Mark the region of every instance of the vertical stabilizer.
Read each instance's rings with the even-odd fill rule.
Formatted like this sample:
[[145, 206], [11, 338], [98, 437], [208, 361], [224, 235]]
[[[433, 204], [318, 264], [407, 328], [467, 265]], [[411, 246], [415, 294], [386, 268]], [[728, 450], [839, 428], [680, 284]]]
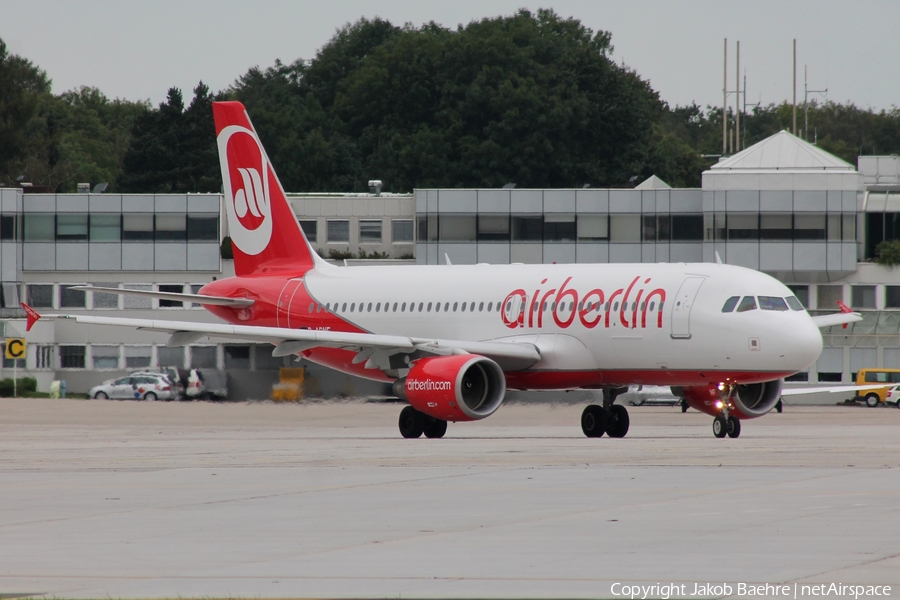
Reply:
[[308, 243], [286, 198], [285, 194], [242, 104], [238, 102], [213, 102], [213, 108], [219, 157], [223, 180], [225, 211], [232, 243], [236, 275], [271, 272], [292, 272], [300, 274], [314, 267], [320, 261]]

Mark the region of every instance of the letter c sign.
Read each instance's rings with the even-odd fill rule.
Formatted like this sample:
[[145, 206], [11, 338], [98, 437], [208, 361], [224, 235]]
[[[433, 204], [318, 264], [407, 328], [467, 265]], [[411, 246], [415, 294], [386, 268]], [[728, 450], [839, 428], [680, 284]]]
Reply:
[[9, 338], [6, 340], [5, 357], [8, 359], [21, 359], [25, 358], [26, 350], [26, 340], [22, 338]]

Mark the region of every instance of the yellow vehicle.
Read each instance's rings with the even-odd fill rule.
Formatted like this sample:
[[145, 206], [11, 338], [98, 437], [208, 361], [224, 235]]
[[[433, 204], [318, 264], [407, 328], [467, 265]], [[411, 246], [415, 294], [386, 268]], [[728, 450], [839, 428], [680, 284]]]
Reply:
[[870, 385], [876, 383], [885, 383], [886, 387], [867, 390], [864, 392], [864, 396], [857, 396], [855, 400], [864, 400], [867, 406], [874, 407], [886, 401], [887, 394], [890, 388], [897, 384], [900, 384], [900, 369], [876, 369], [860, 369], [857, 374], [856, 383], [857, 386]]

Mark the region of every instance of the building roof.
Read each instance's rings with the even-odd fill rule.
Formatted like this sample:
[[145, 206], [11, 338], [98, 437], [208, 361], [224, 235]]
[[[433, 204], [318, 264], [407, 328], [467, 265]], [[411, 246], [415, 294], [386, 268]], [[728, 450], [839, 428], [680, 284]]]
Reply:
[[671, 189], [671, 186], [655, 175], [653, 175], [635, 187], [634, 189], [644, 190], [665, 189]]
[[709, 169], [717, 172], [759, 170], [829, 171], [854, 172], [854, 166], [823, 150], [783, 130], [732, 156], [724, 159]]

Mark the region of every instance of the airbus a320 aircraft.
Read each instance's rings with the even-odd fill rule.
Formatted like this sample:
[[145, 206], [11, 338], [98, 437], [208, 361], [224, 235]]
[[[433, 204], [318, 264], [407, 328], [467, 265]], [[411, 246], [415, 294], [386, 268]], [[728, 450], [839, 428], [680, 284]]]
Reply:
[[[781, 398], [783, 378], [812, 365], [823, 347], [819, 327], [855, 321], [861, 317], [849, 312], [811, 318], [789, 289], [773, 278], [749, 269], [721, 264], [595, 264], [335, 267], [320, 258], [307, 241], [243, 106], [236, 102], [216, 102], [213, 106], [224, 189], [225, 210], [234, 252], [235, 277], [212, 281], [194, 295], [87, 287], [81, 289], [198, 302], [227, 323], [217, 324], [80, 315], [45, 315], [90, 324], [128, 326], [169, 333], [169, 346], [181, 346], [209, 337], [273, 343], [273, 356], [294, 355], [363, 378], [392, 383], [396, 394], [410, 403], [400, 412], [399, 427], [403, 437], [443, 437], [448, 423], [484, 419], [498, 410], [508, 390], [602, 390], [603, 404], [586, 406], [580, 423], [586, 437], [625, 437], [630, 424], [627, 409], [613, 401], [630, 384], [670, 386], [693, 407], [714, 416], [713, 430], [716, 437], [739, 436], [741, 420], [765, 415]], [[29, 308], [29, 328], [40, 316]]]

